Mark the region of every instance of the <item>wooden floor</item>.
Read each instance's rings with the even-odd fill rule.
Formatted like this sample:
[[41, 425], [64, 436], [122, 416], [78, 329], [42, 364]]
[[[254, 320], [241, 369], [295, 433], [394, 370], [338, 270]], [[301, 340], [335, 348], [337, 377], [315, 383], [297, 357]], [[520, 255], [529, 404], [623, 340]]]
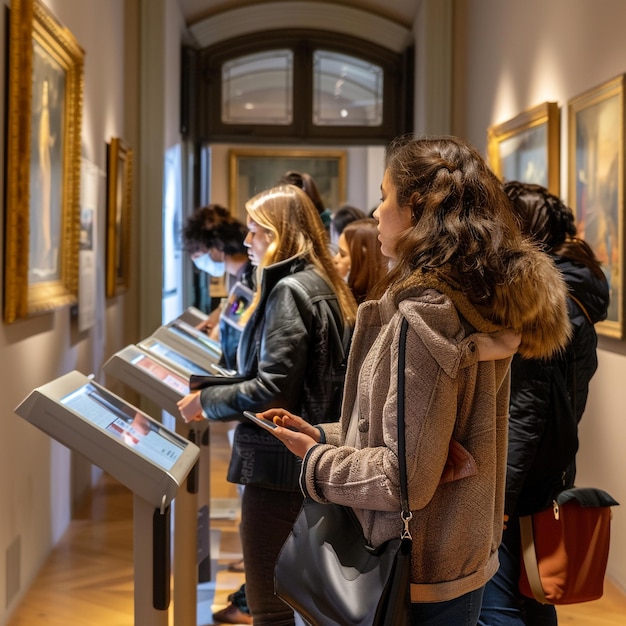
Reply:
[[[132, 520], [133, 498], [127, 489], [106, 475], [82, 511], [72, 523], [5, 626], [133, 626], [133, 587]], [[206, 589], [201, 585], [199, 589], [198, 625], [212, 624], [211, 611], [226, 607], [228, 594], [237, 589], [243, 580], [243, 575], [227, 572], [227, 564], [241, 557], [237, 519], [212, 519], [211, 527], [220, 530], [219, 566], [215, 584]], [[558, 608], [559, 624], [578, 626], [626, 626], [626, 596], [607, 580], [604, 597], [598, 601]], [[229, 453], [226, 424], [211, 425], [211, 493], [214, 498], [237, 498], [237, 488], [224, 480]]]

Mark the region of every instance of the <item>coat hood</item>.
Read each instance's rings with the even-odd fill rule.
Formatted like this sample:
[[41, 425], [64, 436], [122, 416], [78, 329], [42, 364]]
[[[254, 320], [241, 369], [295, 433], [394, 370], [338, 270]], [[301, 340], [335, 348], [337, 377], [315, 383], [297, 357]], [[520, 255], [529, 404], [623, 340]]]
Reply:
[[[525, 358], [549, 358], [565, 347], [571, 335], [571, 326], [568, 318], [567, 299], [567, 286], [551, 257], [542, 252], [531, 243], [523, 243], [522, 253], [510, 263], [509, 271], [506, 281], [496, 287], [494, 298], [488, 306], [474, 304], [467, 298], [454, 278], [444, 272], [417, 272], [403, 284], [410, 292], [420, 288], [432, 288], [449, 296], [465, 319], [479, 332], [488, 333], [510, 330], [522, 334], [518, 352]], [[395, 294], [396, 303], [408, 295], [404, 289]]]
[[567, 345], [571, 335], [571, 326], [568, 315], [567, 300], [568, 288], [560, 272], [551, 257], [527, 242], [523, 254], [512, 265], [507, 282], [497, 288], [491, 315], [502, 325], [519, 331], [522, 337], [518, 351], [524, 358], [545, 358], [553, 356]]

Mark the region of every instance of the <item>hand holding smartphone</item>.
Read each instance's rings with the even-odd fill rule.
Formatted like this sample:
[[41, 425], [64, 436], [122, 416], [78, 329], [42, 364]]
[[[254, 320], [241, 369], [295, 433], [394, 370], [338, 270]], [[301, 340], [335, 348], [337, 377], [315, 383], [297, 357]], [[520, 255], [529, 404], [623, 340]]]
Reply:
[[249, 420], [254, 423], [269, 431], [273, 431], [277, 426], [276, 424], [268, 420], [261, 418], [257, 417], [253, 412], [249, 411], [243, 411], [243, 415]]

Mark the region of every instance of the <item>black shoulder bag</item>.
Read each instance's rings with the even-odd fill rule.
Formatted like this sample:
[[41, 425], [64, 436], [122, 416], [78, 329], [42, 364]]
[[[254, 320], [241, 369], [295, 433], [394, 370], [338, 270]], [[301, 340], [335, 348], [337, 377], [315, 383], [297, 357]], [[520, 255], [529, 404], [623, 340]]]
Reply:
[[403, 318], [400, 335], [398, 370], [398, 461], [399, 465], [403, 529], [399, 537], [389, 540], [377, 548], [370, 547], [365, 538], [360, 523], [350, 508], [331, 503], [323, 504], [306, 498], [291, 533], [280, 552], [275, 569], [275, 593], [302, 616], [310, 626], [401, 626], [409, 623], [410, 609], [410, 563], [412, 539], [409, 530], [409, 522], [412, 517], [408, 502], [405, 444], [404, 402], [405, 392], [404, 373], [407, 321]]

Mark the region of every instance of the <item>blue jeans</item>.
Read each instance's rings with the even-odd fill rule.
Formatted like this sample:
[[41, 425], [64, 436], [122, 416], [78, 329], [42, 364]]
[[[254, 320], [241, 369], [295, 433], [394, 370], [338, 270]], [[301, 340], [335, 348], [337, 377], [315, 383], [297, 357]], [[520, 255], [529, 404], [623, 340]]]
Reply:
[[479, 616], [484, 587], [449, 601], [434, 603], [412, 603], [411, 608], [411, 626], [475, 626]]
[[520, 535], [518, 518], [514, 517], [509, 522], [507, 530], [505, 530], [499, 552], [500, 565], [499, 569], [492, 579], [486, 585], [480, 617], [478, 624], [482, 626], [557, 626], [557, 617], [555, 607], [551, 605], [544, 605], [520, 593], [518, 584], [520, 572]]

